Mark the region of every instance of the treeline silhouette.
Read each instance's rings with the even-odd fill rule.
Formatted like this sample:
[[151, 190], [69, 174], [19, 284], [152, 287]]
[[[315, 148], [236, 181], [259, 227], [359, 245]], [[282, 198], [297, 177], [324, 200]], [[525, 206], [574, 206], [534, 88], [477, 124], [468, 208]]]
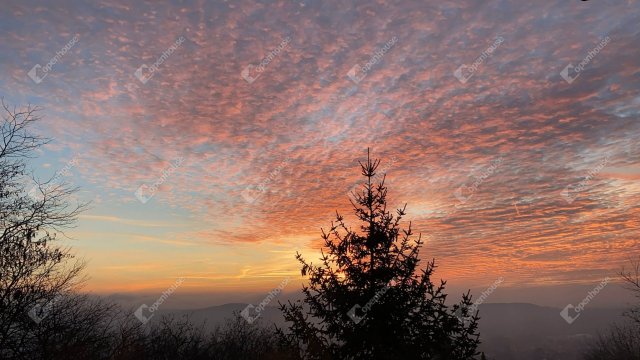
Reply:
[[[307, 262], [300, 253], [296, 255], [301, 264], [301, 274], [309, 280], [303, 288], [304, 299], [279, 305], [287, 324], [285, 328], [263, 326], [260, 322], [250, 323], [237, 313], [211, 330], [187, 317], [177, 318], [169, 316], [144, 324], [132, 312], [102, 298], [81, 293], [84, 263], [55, 241], [75, 222], [87, 204], [72, 204], [72, 196], [77, 190], [55, 177], [45, 183], [30, 176], [29, 161], [35, 151], [50, 140], [32, 134], [31, 127], [40, 120], [38, 108], [29, 107], [17, 110], [2, 103], [3, 114], [0, 132], [0, 359], [397, 359], [460, 360], [489, 358], [479, 352], [478, 314], [469, 291], [454, 305], [446, 305], [445, 281], [434, 284], [432, 277], [436, 268], [435, 259], [420, 267], [421, 238], [414, 236], [410, 225], [405, 229], [399, 227], [407, 206], [392, 213], [387, 207], [385, 177], [377, 172], [380, 161], [369, 158], [359, 165], [365, 181], [361, 190], [354, 193], [351, 203], [359, 225], [353, 229], [339, 213], [323, 235], [324, 245], [320, 263]], [[611, 340], [622, 339], [615, 332], [591, 350], [588, 359], [622, 359], [607, 356], [625, 346], [637, 355], [637, 336], [621, 345]], [[634, 279], [629, 272], [628, 281], [638, 289], [638, 267]], [[630, 313], [638, 325], [638, 310]]]

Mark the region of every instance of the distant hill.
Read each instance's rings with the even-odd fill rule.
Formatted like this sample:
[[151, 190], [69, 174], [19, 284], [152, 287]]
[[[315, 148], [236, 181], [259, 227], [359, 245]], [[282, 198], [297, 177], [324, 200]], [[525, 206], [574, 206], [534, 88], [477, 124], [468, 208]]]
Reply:
[[[587, 308], [572, 324], [568, 324], [560, 315], [560, 309], [524, 303], [492, 303], [480, 305], [480, 331], [482, 343], [481, 350], [485, 352], [489, 359], [502, 360], [581, 360], [581, 355], [587, 344], [595, 338], [599, 331], [606, 330], [611, 323], [623, 320], [622, 313], [624, 309], [604, 308]], [[248, 304], [233, 303], [193, 310], [173, 310], [159, 311], [159, 314], [172, 314], [176, 316], [189, 315], [195, 322], [206, 321], [207, 327], [212, 328], [231, 316], [234, 311], [241, 312]], [[278, 308], [269, 305], [261, 314], [259, 321], [263, 326], [284, 325], [284, 321]], [[158, 316], [151, 321], [157, 321]]]
[[[241, 312], [248, 304], [236, 303], [231, 303], [218, 306], [214, 306], [201, 309], [189, 310], [169, 310], [164, 312], [159, 311], [160, 314], [164, 314], [169, 313], [178, 316], [188, 315], [194, 322], [206, 321], [207, 328], [212, 328], [219, 324], [223, 323], [225, 319], [231, 318], [234, 311]], [[274, 306], [267, 306], [256, 321], [264, 326], [270, 326], [274, 324], [280, 326], [284, 326], [284, 320], [279, 309]]]

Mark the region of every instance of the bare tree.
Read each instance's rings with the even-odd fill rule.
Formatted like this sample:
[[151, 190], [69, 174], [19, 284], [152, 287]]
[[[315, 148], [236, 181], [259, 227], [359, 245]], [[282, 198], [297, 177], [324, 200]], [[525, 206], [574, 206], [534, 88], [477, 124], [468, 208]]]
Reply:
[[630, 269], [623, 268], [618, 274], [624, 282], [625, 288], [632, 292], [637, 300], [635, 305], [624, 313], [630, 321], [628, 323], [620, 324], [613, 324], [606, 334], [601, 334], [595, 342], [590, 346], [585, 355], [585, 360], [640, 360], [640, 258], [635, 260], [630, 261], [631, 265]]
[[73, 225], [84, 204], [71, 205], [70, 197], [76, 190], [54, 179], [44, 182], [39, 181], [29, 174], [27, 160], [35, 155], [33, 151], [50, 141], [31, 132], [33, 125], [39, 121], [38, 108], [29, 106], [20, 110], [10, 107], [2, 100], [2, 119], [0, 123], [0, 358], [24, 357], [35, 338], [37, 323], [46, 316], [46, 312], [59, 297], [73, 289], [82, 280], [79, 276], [83, 266], [82, 262], [74, 261], [69, 249], [55, 245], [54, 241], [63, 234], [63, 230]]
[[634, 323], [640, 326], [640, 259], [635, 260], [631, 260], [631, 269], [627, 271], [624, 267], [619, 274], [625, 283], [625, 287], [633, 293], [637, 300], [635, 306], [628, 310], [625, 315], [631, 319]]
[[599, 336], [590, 346], [584, 356], [584, 360], [640, 360], [640, 327], [633, 324], [625, 324], [621, 325], [617, 324], [611, 327], [608, 332]]

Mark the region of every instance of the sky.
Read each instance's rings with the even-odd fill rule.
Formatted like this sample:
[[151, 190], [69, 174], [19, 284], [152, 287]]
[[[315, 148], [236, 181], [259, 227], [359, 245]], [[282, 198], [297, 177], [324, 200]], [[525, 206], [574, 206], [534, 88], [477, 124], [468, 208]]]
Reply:
[[32, 163], [36, 176], [74, 184], [80, 188], [74, 200], [92, 202], [64, 241], [87, 262], [86, 290], [105, 295], [163, 291], [183, 277], [183, 293], [215, 293], [217, 302], [231, 302], [241, 293], [269, 291], [289, 277], [294, 291], [302, 281], [296, 251], [315, 261], [321, 245], [320, 228], [328, 228], [337, 210], [356, 226], [350, 214], [349, 192], [362, 181], [358, 162], [366, 159], [368, 147], [381, 164], [393, 208], [407, 204], [406, 221], [425, 241], [421, 257], [438, 261], [436, 276], [459, 288], [486, 288], [502, 277], [501, 286], [517, 295], [518, 289], [595, 287], [639, 254], [640, 130], [640, 4], [636, 1], [455, 1], [195, 1], [149, 2], [57, 0], [9, 2], [0, 9], [0, 94], [10, 106], [38, 105], [42, 119], [34, 131], [53, 139]]

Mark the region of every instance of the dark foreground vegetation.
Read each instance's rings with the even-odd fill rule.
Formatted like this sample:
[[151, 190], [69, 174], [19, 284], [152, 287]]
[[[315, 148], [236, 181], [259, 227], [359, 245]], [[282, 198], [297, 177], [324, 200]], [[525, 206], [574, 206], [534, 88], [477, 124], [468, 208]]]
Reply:
[[205, 330], [204, 324], [197, 325], [187, 317], [180, 318], [164, 317], [158, 322], [143, 324], [134, 316], [132, 311], [124, 311], [117, 306], [100, 300], [70, 295], [51, 308], [51, 313], [39, 324], [35, 324], [31, 318], [22, 319], [20, 326], [25, 326], [10, 338], [5, 338], [0, 359], [145, 359], [197, 359], [227, 360], [244, 359], [296, 359], [289, 350], [284, 349], [278, 344], [274, 329], [264, 327], [257, 323], [249, 324], [238, 314], [213, 330]]
[[[420, 238], [413, 235], [411, 226], [403, 230], [399, 225], [406, 209], [387, 210], [385, 176], [376, 172], [380, 161], [369, 159], [360, 165], [365, 181], [361, 190], [353, 194], [352, 205], [360, 226], [348, 225], [340, 214], [323, 235], [323, 256], [316, 265], [297, 253], [302, 275], [308, 278], [308, 285], [303, 288], [304, 300], [280, 305], [287, 324], [286, 328], [262, 327], [259, 322], [250, 323], [237, 313], [225, 323], [210, 330], [188, 318], [167, 317], [144, 324], [133, 313], [105, 300], [81, 293], [83, 263], [75, 258], [69, 249], [60, 246], [55, 242], [74, 223], [87, 204], [72, 204], [71, 195], [76, 191], [55, 177], [45, 182], [30, 177], [28, 159], [48, 140], [32, 134], [31, 128], [38, 120], [38, 109], [13, 110], [4, 104], [0, 127], [0, 359], [426, 359], [455, 360], [489, 358], [479, 353], [478, 313], [468, 292], [456, 305], [446, 305], [445, 281], [434, 284], [432, 278], [436, 265], [434, 259], [421, 266], [418, 254], [422, 245]], [[629, 314], [633, 325], [615, 328], [590, 349], [587, 359], [640, 359], [638, 339], [639, 312], [633, 309]], [[622, 273], [633, 291], [640, 295], [637, 265], [634, 272]]]
[[615, 324], [606, 332], [602, 333], [597, 341], [591, 345], [586, 353], [585, 360], [636, 360], [640, 359], [640, 260], [632, 261], [631, 270], [622, 270], [619, 275], [623, 279], [626, 286], [635, 296], [637, 305], [625, 313], [627, 320], [624, 324]]

